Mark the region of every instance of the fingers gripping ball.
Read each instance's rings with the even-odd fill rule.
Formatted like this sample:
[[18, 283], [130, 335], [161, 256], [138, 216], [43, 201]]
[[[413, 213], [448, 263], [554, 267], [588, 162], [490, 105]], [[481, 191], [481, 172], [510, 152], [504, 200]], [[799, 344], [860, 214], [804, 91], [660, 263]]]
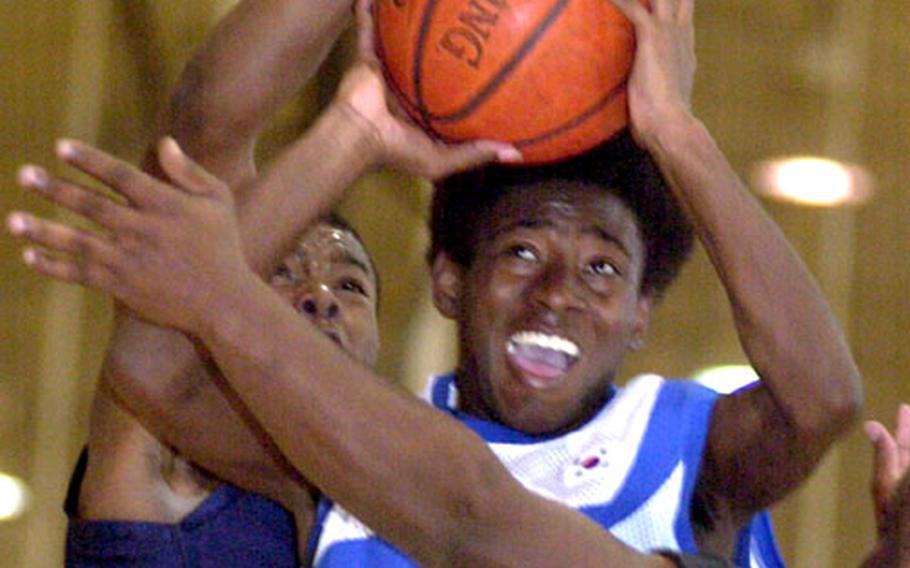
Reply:
[[607, 0], [377, 0], [373, 7], [376, 26], [376, 47], [388, 84], [410, 116], [426, 130], [444, 140], [454, 142], [476, 139], [491, 139], [514, 143], [521, 151], [527, 164], [554, 161], [587, 151], [625, 127], [628, 121], [625, 86], [634, 55], [634, 30], [631, 23]]

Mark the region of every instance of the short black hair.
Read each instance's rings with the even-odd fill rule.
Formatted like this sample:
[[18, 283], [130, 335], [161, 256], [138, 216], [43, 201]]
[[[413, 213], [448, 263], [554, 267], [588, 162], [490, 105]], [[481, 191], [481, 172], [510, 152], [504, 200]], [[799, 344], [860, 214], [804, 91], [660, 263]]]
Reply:
[[616, 195], [634, 214], [647, 253], [640, 291], [645, 295], [660, 296], [675, 278], [693, 248], [694, 236], [691, 226], [649, 154], [637, 146], [627, 130], [600, 146], [578, 157], [557, 163], [534, 167], [519, 167], [494, 165], [453, 175], [436, 183], [433, 199], [430, 223], [431, 243], [427, 258], [431, 263], [440, 252], [444, 252], [455, 262], [464, 267], [470, 266], [477, 246], [478, 224], [508, 191], [552, 181], [590, 184]]

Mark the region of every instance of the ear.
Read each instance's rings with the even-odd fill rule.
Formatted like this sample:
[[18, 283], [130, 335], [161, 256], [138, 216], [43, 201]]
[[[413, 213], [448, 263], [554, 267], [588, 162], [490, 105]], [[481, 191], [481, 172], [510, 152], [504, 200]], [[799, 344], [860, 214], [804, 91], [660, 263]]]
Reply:
[[459, 311], [459, 301], [462, 284], [463, 268], [455, 262], [444, 252], [440, 252], [434, 257], [431, 269], [432, 288], [434, 305], [443, 316], [449, 319], [456, 319]]
[[635, 320], [633, 326], [633, 335], [629, 347], [632, 351], [638, 351], [644, 346], [647, 333], [649, 327], [651, 310], [653, 303], [653, 297], [646, 295], [642, 295], [637, 302], [635, 316]]

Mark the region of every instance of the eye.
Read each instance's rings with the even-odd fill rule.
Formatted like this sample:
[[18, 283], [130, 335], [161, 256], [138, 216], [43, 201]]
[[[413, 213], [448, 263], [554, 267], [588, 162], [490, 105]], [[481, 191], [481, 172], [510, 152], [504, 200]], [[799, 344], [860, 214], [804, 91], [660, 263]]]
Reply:
[[588, 270], [593, 274], [597, 276], [619, 276], [620, 272], [614, 264], [605, 260], [601, 260], [593, 262], [588, 265]]
[[294, 277], [293, 272], [287, 264], [281, 264], [276, 270], [272, 278], [273, 282], [279, 283], [294, 282]]
[[524, 261], [532, 262], [538, 259], [537, 253], [530, 248], [524, 245], [515, 245], [508, 248], [507, 253], [509, 255]]
[[341, 281], [339, 286], [341, 290], [358, 294], [364, 296], [368, 296], [365, 286], [360, 282], [356, 280], [352, 279], [348, 279]]

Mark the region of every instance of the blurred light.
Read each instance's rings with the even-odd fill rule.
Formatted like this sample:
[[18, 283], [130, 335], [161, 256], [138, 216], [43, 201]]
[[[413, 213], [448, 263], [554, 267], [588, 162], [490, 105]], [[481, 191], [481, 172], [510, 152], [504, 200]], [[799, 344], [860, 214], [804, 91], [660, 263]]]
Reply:
[[0, 521], [12, 520], [24, 513], [28, 506], [29, 502], [29, 492], [24, 482], [12, 476], [0, 473]]
[[729, 394], [753, 383], [760, 379], [752, 367], [748, 365], [724, 365], [720, 366], [710, 367], [699, 371], [694, 374], [693, 379], [698, 383], [722, 394]]
[[868, 199], [872, 192], [872, 176], [862, 167], [816, 157], [793, 157], [770, 160], [759, 163], [754, 170], [753, 181], [757, 192], [773, 198], [805, 205], [828, 207], [859, 204]]

